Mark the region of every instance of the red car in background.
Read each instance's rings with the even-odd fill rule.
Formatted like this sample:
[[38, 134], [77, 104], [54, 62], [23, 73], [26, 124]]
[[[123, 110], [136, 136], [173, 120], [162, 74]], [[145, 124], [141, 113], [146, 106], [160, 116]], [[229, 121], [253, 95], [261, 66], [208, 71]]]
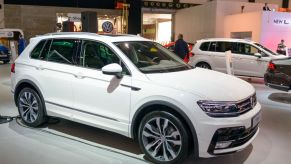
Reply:
[[[194, 45], [193, 43], [187, 43], [188, 45], [189, 50], [189, 54], [184, 58], [184, 60], [187, 64], [189, 62], [189, 58], [192, 56], [193, 56], [195, 55], [191, 52]], [[164, 45], [164, 47], [168, 49], [173, 52], [174, 52], [175, 46], [175, 42], [171, 42], [169, 43]]]

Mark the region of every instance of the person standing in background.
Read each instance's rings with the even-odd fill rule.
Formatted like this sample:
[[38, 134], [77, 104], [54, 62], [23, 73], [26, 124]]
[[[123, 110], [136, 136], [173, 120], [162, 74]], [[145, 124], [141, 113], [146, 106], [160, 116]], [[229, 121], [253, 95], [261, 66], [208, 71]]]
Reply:
[[183, 40], [183, 36], [184, 35], [180, 34], [178, 35], [178, 39], [175, 43], [174, 53], [178, 55], [180, 58], [184, 60], [186, 56], [187, 59], [189, 53], [188, 44]]
[[263, 11], [270, 11], [272, 10], [268, 7], [268, 3], [265, 3], [265, 6], [263, 7]]
[[286, 55], [286, 44], [285, 46], [283, 38], [279, 44], [278, 43], [277, 49], [277, 53], [284, 55]]
[[19, 36], [18, 47], [18, 54], [20, 55], [24, 49], [25, 47], [25, 41], [23, 37], [24, 36], [20, 34]]

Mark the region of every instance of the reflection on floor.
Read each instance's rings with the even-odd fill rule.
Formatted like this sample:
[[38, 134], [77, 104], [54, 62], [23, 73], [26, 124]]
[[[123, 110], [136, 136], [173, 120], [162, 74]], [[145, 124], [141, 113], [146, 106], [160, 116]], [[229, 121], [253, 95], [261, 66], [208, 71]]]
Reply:
[[[4, 124], [0, 124], [0, 163], [7, 164], [22, 163], [20, 164], [42, 163], [47, 164], [56, 163], [60, 164], [75, 163], [123, 163], [127, 164], [146, 163], [140, 150], [137, 143], [127, 138], [120, 135], [99, 129], [62, 119], [58, 121], [52, 120], [52, 123], [47, 124], [42, 127], [35, 129], [24, 127], [19, 120]], [[271, 164], [276, 163], [290, 163], [291, 139], [291, 104], [278, 102], [269, 100], [269, 98], [277, 94], [281, 95], [283, 94], [288, 95], [289, 94], [268, 88], [259, 83], [253, 83], [256, 89], [259, 102], [262, 104], [263, 115], [263, 119], [260, 125], [260, 133], [253, 143], [243, 151], [233, 154], [207, 159], [201, 159], [195, 160], [195, 163], [202, 164], [240, 164], [244, 163], [253, 164], [267, 163]], [[18, 114], [14, 104], [12, 95], [10, 92], [9, 65], [0, 65], [0, 114], [13, 116]], [[184, 163], [193, 163], [194, 159], [190, 156]]]

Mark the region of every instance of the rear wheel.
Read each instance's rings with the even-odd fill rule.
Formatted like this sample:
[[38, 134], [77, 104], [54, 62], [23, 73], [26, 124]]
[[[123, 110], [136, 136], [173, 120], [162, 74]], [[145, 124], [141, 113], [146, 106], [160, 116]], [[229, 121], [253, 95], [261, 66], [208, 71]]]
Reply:
[[206, 69], [211, 69], [210, 65], [208, 63], [202, 62], [197, 64], [196, 63], [196, 67], [198, 67]]
[[145, 154], [148, 159], [154, 163], [176, 163], [181, 161], [187, 157], [189, 149], [189, 136], [184, 125], [178, 118], [167, 112], [161, 111], [156, 111], [146, 115], [142, 120], [139, 129], [138, 140], [139, 138], [139, 144], [142, 150]]
[[30, 88], [23, 88], [20, 92], [18, 96], [18, 108], [20, 116], [25, 124], [32, 127], [36, 127], [40, 125], [45, 122], [46, 119], [44, 110], [44, 105], [40, 98], [39, 94], [37, 92]]

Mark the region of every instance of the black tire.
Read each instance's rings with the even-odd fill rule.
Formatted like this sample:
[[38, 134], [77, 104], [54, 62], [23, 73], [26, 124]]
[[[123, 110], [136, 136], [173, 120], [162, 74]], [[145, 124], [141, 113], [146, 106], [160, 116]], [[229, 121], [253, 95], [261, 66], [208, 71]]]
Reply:
[[17, 101], [18, 109], [20, 116], [24, 124], [31, 127], [36, 127], [42, 124], [46, 121], [45, 108], [44, 104], [41, 100], [41, 99], [39, 95], [36, 91], [31, 88], [23, 88], [19, 93]]
[[197, 64], [196, 63], [196, 67], [198, 67], [211, 70], [211, 66], [207, 63], [205, 62], [201, 62]]
[[[139, 128], [138, 134], [138, 138], [139, 144], [147, 159], [154, 163], [170, 164], [174, 163], [178, 163], [184, 160], [188, 156], [189, 150], [189, 135], [187, 132], [186, 128], [183, 124], [180, 119], [169, 113], [164, 111], [155, 111], [145, 115], [141, 121]], [[157, 120], [159, 120], [160, 128], [158, 126]], [[148, 127], [152, 127], [152, 132]], [[155, 149], [158, 149], [157, 153], [155, 153]], [[157, 133], [162, 134], [158, 137]], [[174, 152], [174, 155], [171, 154]]]
[[10, 62], [11, 61], [3, 61], [4, 64], [6, 64]]

